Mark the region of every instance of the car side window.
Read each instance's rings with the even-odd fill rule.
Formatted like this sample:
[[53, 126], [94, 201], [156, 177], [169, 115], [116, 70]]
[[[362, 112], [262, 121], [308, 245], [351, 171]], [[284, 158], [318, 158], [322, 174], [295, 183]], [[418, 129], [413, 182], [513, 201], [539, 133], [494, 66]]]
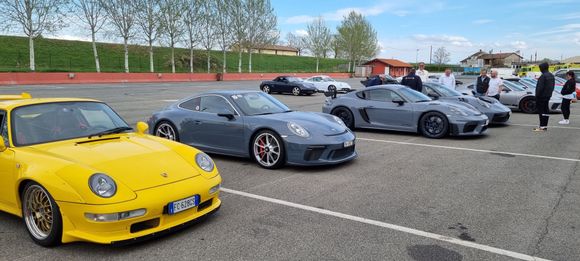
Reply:
[[6, 114], [4, 111], [0, 111], [0, 134], [5, 145], [8, 145], [8, 133], [6, 119]]
[[429, 87], [427, 87], [423, 89], [426, 90], [426, 94], [429, 96], [436, 97], [440, 96], [436, 91]]
[[201, 99], [200, 97], [196, 97], [196, 98], [191, 99], [179, 104], [179, 108], [180, 107], [184, 109], [195, 111], [199, 111], [200, 109], [200, 103]]
[[231, 106], [223, 97], [215, 96], [202, 96], [200, 102], [199, 111], [201, 112], [216, 113], [231, 112], [229, 113], [235, 114], [234, 110]]
[[366, 93], [367, 96], [366, 99], [375, 101], [390, 102], [391, 102], [396, 99], [402, 99], [399, 95], [390, 90], [382, 89], [374, 89], [376, 90], [371, 90]]

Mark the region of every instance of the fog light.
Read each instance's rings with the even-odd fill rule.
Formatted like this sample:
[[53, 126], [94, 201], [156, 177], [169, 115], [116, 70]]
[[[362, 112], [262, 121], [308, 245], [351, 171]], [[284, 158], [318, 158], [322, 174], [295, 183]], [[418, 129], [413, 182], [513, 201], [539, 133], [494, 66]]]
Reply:
[[219, 184], [215, 186], [211, 188], [210, 187], [209, 194], [213, 194], [219, 191], [221, 186], [221, 184]]
[[137, 210], [115, 213], [105, 214], [101, 214], [85, 213], [85, 218], [86, 218], [91, 221], [100, 222], [110, 222], [117, 221], [143, 216], [146, 214], [146, 209], [137, 209]]

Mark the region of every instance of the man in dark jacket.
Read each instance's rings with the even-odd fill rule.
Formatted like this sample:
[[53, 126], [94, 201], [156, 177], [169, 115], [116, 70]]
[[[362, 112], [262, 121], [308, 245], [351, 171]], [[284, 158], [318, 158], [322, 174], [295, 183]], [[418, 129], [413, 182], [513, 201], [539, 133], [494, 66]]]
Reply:
[[422, 86], [422, 81], [420, 77], [414, 74], [416, 73], [415, 69], [411, 69], [408, 75], [402, 78], [401, 84], [407, 86], [416, 91], [421, 92], [422, 92], [423, 87]]
[[484, 96], [487, 92], [489, 87], [490, 79], [487, 75], [487, 70], [485, 69], [481, 69], [480, 76], [478, 76], [475, 84], [476, 88], [475, 89], [477, 95], [480, 96]]
[[552, 73], [548, 71], [549, 65], [548, 63], [543, 63], [539, 65], [542, 75], [538, 79], [535, 91], [537, 111], [538, 111], [540, 124], [538, 128], [534, 128], [533, 130], [538, 132], [542, 132], [547, 130], [548, 123], [549, 119], [549, 101], [551, 97], [554, 90], [555, 83], [555, 79]]

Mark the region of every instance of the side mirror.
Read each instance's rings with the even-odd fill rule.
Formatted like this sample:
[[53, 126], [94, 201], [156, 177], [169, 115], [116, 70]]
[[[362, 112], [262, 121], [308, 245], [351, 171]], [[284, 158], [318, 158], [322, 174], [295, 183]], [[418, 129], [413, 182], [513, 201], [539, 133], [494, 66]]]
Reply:
[[503, 89], [502, 91], [508, 93], [512, 90], [507, 89]]
[[146, 134], [147, 131], [149, 127], [147, 123], [141, 121], [136, 124], [137, 133], [140, 134]]
[[224, 110], [224, 111], [217, 114], [220, 117], [224, 117], [228, 119], [229, 120], [233, 120], [235, 118], [233, 113], [229, 112], [231, 111]]
[[405, 101], [399, 98], [396, 98], [392, 100], [393, 103], [397, 103], [400, 107], [401, 106], [405, 103]]

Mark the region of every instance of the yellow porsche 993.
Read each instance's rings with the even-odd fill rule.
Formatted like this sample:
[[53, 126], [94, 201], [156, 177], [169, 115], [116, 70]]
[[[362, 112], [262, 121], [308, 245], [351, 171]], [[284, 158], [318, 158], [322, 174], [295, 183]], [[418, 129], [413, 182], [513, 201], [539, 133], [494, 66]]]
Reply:
[[31, 238], [39, 245], [50, 246], [76, 241], [86, 241], [105, 244], [128, 242], [152, 237], [192, 223], [200, 218], [216, 212], [221, 204], [219, 197], [221, 178], [211, 158], [195, 148], [146, 134], [147, 124], [139, 122], [135, 131], [116, 113], [104, 103], [95, 100], [59, 98], [34, 99], [24, 92], [22, 95], [10, 95], [0, 96], [0, 131], [3, 140], [0, 144], [0, 210], [22, 217]]

